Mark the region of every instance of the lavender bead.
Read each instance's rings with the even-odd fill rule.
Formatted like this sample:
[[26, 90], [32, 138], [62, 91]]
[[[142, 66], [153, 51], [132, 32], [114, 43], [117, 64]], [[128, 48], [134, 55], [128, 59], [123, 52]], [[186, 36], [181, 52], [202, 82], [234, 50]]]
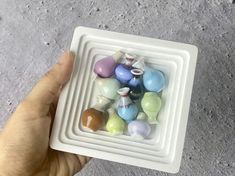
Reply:
[[100, 60], [95, 63], [94, 72], [101, 77], [106, 78], [111, 77], [114, 73], [117, 63], [118, 60], [122, 57], [123, 53], [119, 51], [117, 52], [113, 55], [112, 56], [108, 56]]
[[146, 122], [142, 120], [137, 120], [130, 122], [128, 125], [128, 131], [131, 136], [139, 139], [143, 139], [148, 137], [151, 131], [151, 129], [150, 125]]
[[114, 73], [115, 68], [116, 64], [116, 63], [112, 58], [110, 55], [109, 57], [107, 57], [101, 60], [96, 62], [94, 72], [100, 76], [100, 77], [107, 78], [113, 75]]

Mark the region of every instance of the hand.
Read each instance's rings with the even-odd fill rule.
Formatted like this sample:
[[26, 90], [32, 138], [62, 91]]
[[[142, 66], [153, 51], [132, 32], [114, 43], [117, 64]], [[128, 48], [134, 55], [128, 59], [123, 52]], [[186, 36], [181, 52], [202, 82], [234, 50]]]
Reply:
[[88, 161], [88, 157], [80, 156], [73, 154], [57, 151], [49, 148], [49, 139], [52, 122], [54, 117], [58, 98], [61, 89], [70, 77], [73, 65], [74, 55], [68, 52], [63, 54], [58, 63], [54, 65], [52, 69], [40, 80], [25, 99], [21, 102], [12, 116], [8, 121], [0, 135], [0, 175], [15, 176], [33, 176], [31, 175], [55, 176], [59, 175], [64, 176], [70, 176], [81, 170], [81, 169]]

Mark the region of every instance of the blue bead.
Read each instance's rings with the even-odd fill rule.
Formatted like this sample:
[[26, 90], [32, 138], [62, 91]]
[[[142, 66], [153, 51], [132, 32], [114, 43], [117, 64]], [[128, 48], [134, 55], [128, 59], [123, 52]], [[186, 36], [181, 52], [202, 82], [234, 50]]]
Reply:
[[138, 106], [137, 108], [136, 104], [130, 104], [130, 105], [123, 107], [118, 107], [117, 111], [119, 116], [123, 119], [129, 123], [131, 121], [136, 119], [138, 112]]
[[161, 71], [152, 69], [147, 69], [149, 70], [146, 70], [143, 76], [143, 80], [144, 86], [148, 91], [158, 92], [162, 91], [162, 90], [165, 86], [165, 79], [164, 75]]
[[128, 83], [128, 87], [130, 88], [130, 92], [129, 95], [132, 100], [136, 100], [140, 98], [142, 96], [143, 92], [143, 87], [142, 82], [140, 78], [135, 78], [135, 77], [131, 79]]
[[133, 76], [129, 69], [124, 66], [121, 64], [120, 64], [116, 67], [115, 72], [116, 78], [123, 84], [125, 84], [130, 80], [134, 77]]

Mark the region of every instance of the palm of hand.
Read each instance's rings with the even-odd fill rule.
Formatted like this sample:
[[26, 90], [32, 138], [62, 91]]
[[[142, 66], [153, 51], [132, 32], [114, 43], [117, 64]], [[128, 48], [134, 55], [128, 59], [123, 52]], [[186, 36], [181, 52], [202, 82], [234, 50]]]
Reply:
[[51, 105], [49, 111], [48, 116], [38, 114], [36, 109], [37, 105], [32, 106], [32, 102], [25, 100], [17, 109], [9, 121], [0, 137], [1, 137], [0, 144], [0, 149], [1, 163], [8, 163], [4, 170], [8, 171], [7, 175], [61, 175], [72, 175], [79, 171], [83, 166], [89, 159], [88, 157], [80, 156], [73, 154], [62, 152], [56, 151], [49, 148], [49, 136], [51, 123], [51, 119], [53, 119], [55, 112], [55, 106], [53, 102]]

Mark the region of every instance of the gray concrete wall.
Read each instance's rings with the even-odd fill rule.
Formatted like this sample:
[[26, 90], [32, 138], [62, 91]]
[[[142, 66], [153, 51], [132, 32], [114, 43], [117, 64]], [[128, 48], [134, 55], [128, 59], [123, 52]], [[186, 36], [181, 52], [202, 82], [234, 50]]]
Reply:
[[[235, 5], [229, 0], [173, 0], [101, 0], [97, 1], [91, 0], [73, 0], [69, 1], [57, 0], [44, 1], [28, 0], [0, 0], [0, 121], [1, 127], [19, 102], [48, 68], [52, 66], [61, 51], [69, 48], [74, 28], [79, 25], [163, 39], [193, 44], [199, 46], [199, 52], [191, 105], [181, 169], [177, 175], [234, 176], [235, 172], [235, 49]], [[77, 176], [95, 176], [99, 175], [106, 176], [145, 176], [169, 175], [164, 173], [101, 160], [93, 159]]]

